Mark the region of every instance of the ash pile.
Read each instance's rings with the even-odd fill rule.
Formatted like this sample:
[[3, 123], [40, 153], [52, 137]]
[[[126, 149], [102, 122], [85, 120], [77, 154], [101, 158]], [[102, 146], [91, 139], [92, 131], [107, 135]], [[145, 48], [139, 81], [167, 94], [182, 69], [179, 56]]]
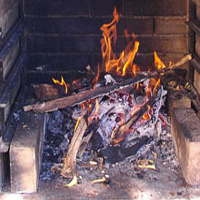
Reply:
[[[176, 158], [171, 138], [169, 117], [166, 113], [166, 108], [165, 101], [167, 92], [160, 83], [160, 79], [151, 78], [105, 94], [72, 107], [68, 107], [48, 114], [47, 130], [44, 142], [43, 157], [42, 167], [40, 177], [41, 180], [51, 180], [55, 175], [58, 172], [65, 177], [71, 179], [77, 178], [82, 169], [97, 170], [101, 173], [105, 173], [105, 168], [110, 168], [120, 163], [124, 165], [128, 164], [134, 167], [135, 171], [140, 170], [160, 170], [157, 166], [157, 162], [170, 163], [172, 170], [178, 168], [179, 164]], [[98, 87], [111, 86], [117, 83], [110, 75], [106, 75], [101, 83], [95, 86]], [[108, 181], [105, 178], [100, 181]]]

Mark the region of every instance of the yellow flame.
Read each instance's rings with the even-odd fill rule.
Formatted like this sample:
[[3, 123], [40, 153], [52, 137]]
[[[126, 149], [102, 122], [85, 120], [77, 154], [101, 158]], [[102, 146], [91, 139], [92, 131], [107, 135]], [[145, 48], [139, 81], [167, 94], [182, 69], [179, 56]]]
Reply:
[[122, 76], [125, 76], [126, 75], [126, 71], [128, 67], [132, 65], [134, 59], [136, 54], [138, 51], [139, 46], [139, 42], [137, 41], [136, 40], [133, 50], [129, 53], [128, 58], [123, 68], [123, 71]]
[[74, 133], [77, 129], [79, 124], [82, 117], [81, 115], [77, 120], [74, 130]]
[[159, 70], [163, 70], [165, 67], [166, 69], [166, 67], [159, 57], [158, 56], [155, 50], [154, 52], [154, 63], [155, 67]]
[[64, 86], [65, 88], [65, 93], [66, 95], [68, 91], [68, 87], [65, 81], [64, 80], [63, 76], [61, 76], [61, 81], [57, 80], [53, 78], [52, 77], [52, 81], [56, 84], [61, 85], [59, 86]]

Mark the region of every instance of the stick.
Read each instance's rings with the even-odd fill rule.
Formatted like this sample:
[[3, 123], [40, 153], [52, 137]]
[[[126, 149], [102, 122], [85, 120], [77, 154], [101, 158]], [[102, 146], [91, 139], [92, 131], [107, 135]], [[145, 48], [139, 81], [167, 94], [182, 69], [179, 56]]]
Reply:
[[64, 158], [63, 167], [61, 171], [61, 175], [65, 176], [63, 177], [68, 177], [69, 173], [70, 174], [74, 175], [76, 171], [76, 158], [79, 148], [81, 144], [82, 139], [86, 129], [87, 129], [87, 122], [85, 117], [82, 117], [79, 123], [77, 128], [74, 132], [66, 157]]
[[191, 60], [192, 60], [192, 56], [193, 55], [189, 54], [187, 55], [174, 64], [167, 68], [168, 69], [170, 70], [178, 67], [182, 65]]
[[96, 89], [83, 91], [79, 93], [66, 97], [60, 98], [42, 103], [43, 104], [37, 103], [33, 105], [24, 106], [24, 111], [29, 111], [33, 110], [35, 112], [41, 113], [54, 111], [62, 108], [66, 108], [68, 106], [72, 106], [80, 103], [90, 99], [93, 99], [99, 96], [111, 93], [122, 88], [124, 88], [136, 83], [141, 82], [149, 78], [151, 78], [151, 76], [147, 76], [143, 74], [141, 74], [136, 77], [123, 81], [114, 85], [109, 86], [105, 86], [97, 88]]

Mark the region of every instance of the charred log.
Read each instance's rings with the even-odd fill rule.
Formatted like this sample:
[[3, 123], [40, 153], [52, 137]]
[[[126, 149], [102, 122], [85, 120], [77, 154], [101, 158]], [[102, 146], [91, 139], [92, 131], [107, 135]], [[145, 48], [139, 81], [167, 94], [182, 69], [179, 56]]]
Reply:
[[72, 106], [97, 97], [114, 92], [119, 89], [128, 87], [129, 86], [143, 81], [152, 77], [152, 74], [151, 74], [147, 76], [145, 74], [141, 74], [136, 77], [123, 81], [114, 85], [106, 86], [104, 86], [91, 90], [82, 91], [82, 92], [69, 96], [61, 98], [56, 99], [54, 100], [41, 103], [37, 103], [33, 105], [30, 105], [24, 106], [24, 111], [29, 111], [33, 110], [35, 112], [42, 113], [47, 112], [51, 112], [59, 109], [64, 108], [68, 106]]

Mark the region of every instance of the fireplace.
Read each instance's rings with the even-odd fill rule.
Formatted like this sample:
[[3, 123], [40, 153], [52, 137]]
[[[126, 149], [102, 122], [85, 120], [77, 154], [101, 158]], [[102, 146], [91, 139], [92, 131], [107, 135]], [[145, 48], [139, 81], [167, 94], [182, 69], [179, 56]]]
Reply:
[[[44, 138], [45, 127], [44, 125], [48, 119], [47, 114], [37, 116], [32, 113], [25, 113], [17, 110], [18, 102], [25, 100], [27, 105], [35, 103], [29, 96], [27, 89], [31, 85], [48, 84], [52, 84], [52, 78], [59, 80], [63, 76], [65, 80], [69, 83], [76, 78], [80, 78], [85, 70], [85, 67], [89, 65], [94, 72], [98, 71], [98, 63], [101, 63], [101, 47], [100, 40], [102, 36], [100, 28], [103, 24], [111, 22], [113, 17], [114, 6], [120, 14], [120, 18], [117, 28], [116, 54], [119, 55], [125, 47], [127, 39], [124, 29], [129, 37], [137, 38], [140, 44], [139, 50], [136, 55], [134, 61], [140, 67], [141, 71], [147, 71], [149, 66], [154, 66], [154, 50], [166, 65], [170, 62], [175, 63], [190, 53], [194, 56], [192, 61], [181, 66], [182, 69], [186, 69], [188, 72], [185, 79], [190, 83], [196, 97], [200, 94], [199, 77], [200, 72], [199, 67], [200, 62], [199, 57], [199, 24], [200, 18], [199, 14], [200, 6], [197, 0], [162, 0], [158, 1], [142, 0], [113, 0], [109, 1], [101, 0], [100, 1], [90, 0], [65, 1], [59, 0], [55, 2], [50, 0], [7, 0], [0, 3], [0, 29], [1, 33], [0, 44], [1, 80], [1, 85], [0, 89], [1, 97], [1, 164], [2, 182], [6, 182], [6, 177], [11, 177], [11, 190], [14, 192], [36, 192], [38, 185], [38, 178], [41, 162], [42, 142]], [[174, 123], [181, 124], [182, 122], [177, 115], [193, 115], [192, 110], [199, 116], [198, 98], [191, 102], [188, 98], [182, 97], [177, 99], [175, 94], [169, 95], [169, 104], [171, 107], [169, 111]], [[188, 148], [178, 144], [174, 147], [179, 155], [183, 167], [185, 164], [181, 156], [185, 156], [184, 152], [178, 153], [181, 148]], [[174, 132], [182, 132], [181, 128], [173, 124], [173, 128]], [[20, 169], [29, 167], [26, 175], [20, 174]], [[190, 110], [181, 110], [173, 111], [180, 105]], [[185, 139], [180, 139], [178, 135], [174, 135], [174, 143], [180, 140], [185, 141]], [[27, 99], [20, 99], [21, 93], [27, 93]], [[37, 127], [37, 133], [33, 134], [34, 127]], [[32, 145], [28, 144], [30, 140], [35, 142]], [[30, 180], [29, 187], [26, 181], [21, 180]], [[19, 115], [22, 121], [17, 122]], [[10, 163], [10, 170], [8, 170], [8, 163]], [[24, 160], [25, 156], [31, 159]], [[190, 177], [188, 182], [192, 184]], [[27, 135], [26, 140], [22, 138]], [[194, 180], [195, 184], [199, 181]], [[30, 122], [27, 132], [27, 127]]]

